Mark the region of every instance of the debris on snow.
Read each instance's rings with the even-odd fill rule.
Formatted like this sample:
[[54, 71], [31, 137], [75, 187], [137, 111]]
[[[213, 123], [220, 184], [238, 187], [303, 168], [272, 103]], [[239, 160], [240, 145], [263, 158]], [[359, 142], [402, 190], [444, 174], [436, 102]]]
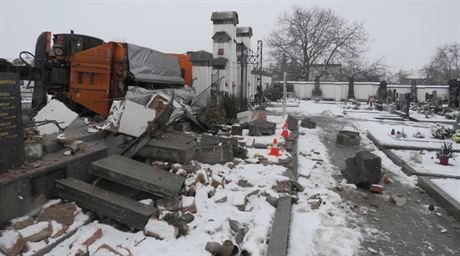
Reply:
[[7, 230], [0, 234], [0, 252], [2, 252], [8, 256], [12, 256], [17, 255], [24, 249], [27, 243], [27, 242], [20, 233], [14, 230]]
[[178, 235], [178, 229], [175, 227], [169, 224], [165, 221], [156, 219], [149, 219], [149, 220], [144, 229], [144, 233], [146, 236], [150, 236], [161, 240], [168, 240], [175, 239]]
[[23, 229], [19, 230], [19, 232], [27, 241], [34, 242], [40, 241], [51, 236], [53, 232], [50, 222], [44, 221], [35, 224], [27, 227]]
[[11, 227], [12, 227], [17, 230], [22, 229], [35, 223], [32, 217], [30, 216], [24, 216], [22, 217], [16, 218], [12, 220], [11, 221]]

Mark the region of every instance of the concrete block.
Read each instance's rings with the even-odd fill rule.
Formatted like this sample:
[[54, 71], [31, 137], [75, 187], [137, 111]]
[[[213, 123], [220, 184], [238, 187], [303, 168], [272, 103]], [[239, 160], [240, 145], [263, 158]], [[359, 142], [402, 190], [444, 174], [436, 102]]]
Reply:
[[282, 256], [287, 255], [288, 241], [290, 223], [291, 209], [291, 197], [283, 197], [278, 200], [277, 207], [274, 218], [271, 231], [270, 238], [266, 255], [269, 256]]
[[146, 107], [129, 100], [127, 100], [125, 104], [125, 108], [122, 116], [120, 121], [119, 132], [129, 135], [137, 137], [141, 135], [146, 129], [149, 121], [151, 121], [155, 118], [156, 114], [155, 110]]
[[112, 192], [108, 191], [102, 189], [84, 182], [71, 178], [56, 180], [56, 194], [64, 199], [77, 202], [79, 206], [83, 207], [96, 213], [100, 216], [104, 216], [137, 229], [142, 230], [150, 217], [158, 214], [158, 209]]
[[196, 146], [197, 146], [196, 137], [188, 135], [181, 133], [165, 133], [162, 137], [157, 139], [153, 139], [144, 147], [137, 152], [137, 155], [148, 158], [152, 159], [178, 163], [185, 164], [194, 159]]
[[118, 155], [112, 155], [94, 162], [92, 164], [89, 172], [93, 175], [113, 181], [122, 184], [162, 197], [173, 198], [179, 195], [185, 180], [184, 176], [177, 175], [131, 159]]
[[249, 122], [249, 135], [252, 136], [265, 136], [274, 135], [275, 133], [276, 127], [276, 123], [271, 122], [267, 121], [256, 120], [254, 121]]

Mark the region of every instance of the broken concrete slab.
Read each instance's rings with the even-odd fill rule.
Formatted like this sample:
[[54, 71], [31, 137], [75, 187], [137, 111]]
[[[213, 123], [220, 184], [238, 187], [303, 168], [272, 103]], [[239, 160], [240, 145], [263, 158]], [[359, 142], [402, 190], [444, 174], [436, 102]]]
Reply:
[[169, 133], [165, 133], [161, 138], [157, 138], [153, 139], [144, 147], [140, 149], [136, 154], [140, 156], [157, 160], [161, 160], [165, 161], [178, 163], [185, 164], [194, 159], [195, 155], [195, 151], [197, 146], [196, 137], [182, 133], [171, 132]]
[[56, 133], [50, 134], [43, 136], [43, 140], [42, 142], [43, 148], [46, 153], [56, 152], [64, 147], [63, 143], [58, 140], [58, 136], [64, 136], [70, 138], [71, 141], [81, 141], [86, 142], [101, 139], [105, 137], [106, 133], [103, 131], [92, 132], [88, 132], [87, 125], [82, 118], [76, 118], [67, 128], [64, 132], [60, 133]]
[[367, 150], [364, 150], [359, 152], [353, 157], [346, 159], [346, 168], [341, 171], [342, 175], [350, 182], [358, 186], [367, 187], [373, 184], [377, 184], [381, 179], [382, 174], [381, 167], [381, 158], [372, 153]]
[[344, 127], [337, 135], [336, 143], [340, 145], [355, 146], [359, 146], [360, 142], [360, 133], [352, 128], [350, 127]]
[[309, 118], [304, 118], [301, 122], [300, 126], [305, 128], [312, 129], [316, 128], [316, 123]]
[[196, 160], [200, 162], [213, 164], [218, 163], [224, 163], [233, 160], [233, 143], [237, 143], [237, 140], [228, 139], [221, 137], [204, 134], [202, 135], [199, 143], [197, 142], [198, 138], [195, 136], [182, 133], [170, 132], [165, 134], [160, 138], [151, 140], [148, 144], [137, 153], [140, 156], [152, 159], [185, 164], [192, 160]]
[[185, 180], [184, 176], [177, 175], [131, 159], [118, 155], [112, 155], [92, 163], [89, 172], [93, 175], [103, 178], [138, 189], [161, 197], [173, 198], [179, 195]]
[[118, 131], [125, 134], [136, 137], [140, 136], [141, 134], [145, 132], [148, 126], [148, 122], [154, 120], [157, 112], [153, 109], [148, 108], [142, 105], [136, 103], [130, 100], [126, 100], [125, 107], [123, 113], [121, 117], [120, 124]]
[[82, 207], [92, 211], [100, 216], [104, 216], [137, 229], [142, 230], [150, 217], [158, 214], [158, 209], [109, 191], [97, 187], [73, 178], [65, 178], [56, 181], [55, 191], [58, 196], [70, 201], [75, 201]]
[[44, 122], [51, 121], [56, 122], [56, 124], [50, 123], [44, 125], [36, 126], [41, 135], [50, 134], [56, 133], [60, 131], [57, 125], [63, 129], [67, 128], [73, 120], [74, 121], [79, 115], [68, 108], [63, 103], [55, 99], [50, 101], [47, 105], [40, 110], [34, 118], [34, 122]]
[[276, 123], [271, 122], [267, 121], [258, 120], [254, 120], [254, 121], [249, 122], [249, 135], [252, 136], [265, 136], [274, 135], [275, 133], [276, 127]]

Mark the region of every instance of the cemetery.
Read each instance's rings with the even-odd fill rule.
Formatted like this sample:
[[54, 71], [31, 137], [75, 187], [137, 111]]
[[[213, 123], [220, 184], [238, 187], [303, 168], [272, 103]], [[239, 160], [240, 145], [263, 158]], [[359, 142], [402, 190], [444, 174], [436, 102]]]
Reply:
[[[160, 51], [148, 44], [138, 45], [136, 41], [112, 39], [104, 33], [91, 34], [42, 32], [33, 41], [36, 51], [21, 50], [17, 59], [0, 58], [0, 256], [173, 255], [267, 256], [300, 255], [460, 255], [460, 72], [452, 70], [437, 79], [433, 64], [422, 77], [400, 72], [390, 77], [386, 66], [377, 61], [373, 63], [354, 59], [366, 41], [363, 25], [342, 19], [330, 8], [297, 6], [282, 14], [268, 37], [259, 39], [258, 28], [246, 22], [245, 11], [211, 11], [200, 28], [208, 31], [209, 50]], [[312, 24], [307, 22], [303, 37], [290, 28], [302, 25], [308, 19], [329, 36], [309, 34]], [[309, 45], [310, 37], [323, 42]], [[325, 25], [320, 22], [327, 16], [330, 23]], [[325, 42], [333, 35], [337, 42]]]

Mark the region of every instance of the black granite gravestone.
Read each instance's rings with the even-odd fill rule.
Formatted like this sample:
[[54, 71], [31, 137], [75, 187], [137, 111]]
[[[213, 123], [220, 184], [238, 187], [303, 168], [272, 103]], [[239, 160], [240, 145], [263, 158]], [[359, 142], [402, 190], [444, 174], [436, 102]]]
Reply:
[[12, 168], [19, 166], [24, 162], [24, 135], [22, 119], [22, 114], [20, 90], [17, 74], [9, 73], [0, 73], [0, 173]]

